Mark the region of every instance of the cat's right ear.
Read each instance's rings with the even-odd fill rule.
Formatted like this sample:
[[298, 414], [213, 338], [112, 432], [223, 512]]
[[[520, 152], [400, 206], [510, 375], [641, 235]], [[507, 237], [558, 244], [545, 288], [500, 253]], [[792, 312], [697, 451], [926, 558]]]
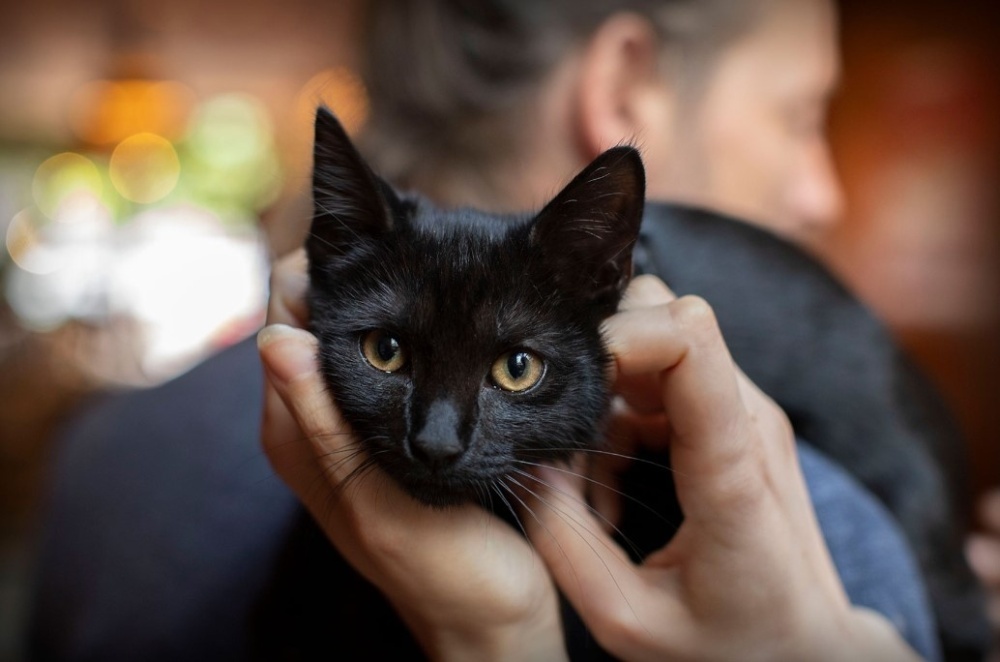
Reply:
[[344, 256], [361, 242], [379, 237], [391, 229], [393, 221], [391, 209], [396, 202], [395, 193], [371, 171], [352, 143], [343, 127], [327, 108], [320, 106], [317, 110], [315, 125], [314, 160], [312, 182], [314, 214], [310, 232], [306, 242], [306, 248], [310, 261], [316, 264], [327, 258]]
[[556, 280], [565, 288], [590, 301], [593, 309], [603, 316], [613, 314], [632, 276], [632, 254], [638, 235], [643, 212], [645, 192], [645, 176], [644, 167], [638, 151], [632, 147], [620, 146], [608, 150], [599, 156], [569, 183], [536, 217], [531, 233], [532, 240], [540, 249]]

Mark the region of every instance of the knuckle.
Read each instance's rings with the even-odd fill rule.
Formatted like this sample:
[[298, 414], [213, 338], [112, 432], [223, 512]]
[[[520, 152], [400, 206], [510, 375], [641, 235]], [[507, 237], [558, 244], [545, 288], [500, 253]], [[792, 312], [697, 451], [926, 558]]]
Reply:
[[715, 478], [714, 501], [717, 507], [733, 515], [745, 514], [757, 511], [761, 506], [766, 495], [765, 489], [761, 479], [764, 474], [764, 469], [755, 463], [752, 467], [747, 465], [723, 471]]
[[304, 251], [300, 249], [274, 262], [269, 279], [270, 291], [268, 310], [271, 316], [281, 316], [301, 323], [305, 321], [305, 298], [308, 287], [307, 265]]
[[627, 295], [628, 302], [637, 305], [649, 305], [662, 302], [666, 299], [672, 298], [672, 294], [663, 281], [652, 275], [646, 274], [635, 277], [632, 281], [628, 290]]
[[673, 304], [672, 313], [678, 324], [683, 327], [699, 333], [708, 332], [718, 333], [718, 324], [713, 308], [704, 298], [696, 295], [687, 295], [676, 300]]
[[785, 411], [771, 399], [767, 398], [759, 413], [755, 415], [758, 419], [758, 427], [770, 444], [777, 452], [779, 457], [786, 461], [795, 457], [796, 453], [796, 445], [794, 429]]

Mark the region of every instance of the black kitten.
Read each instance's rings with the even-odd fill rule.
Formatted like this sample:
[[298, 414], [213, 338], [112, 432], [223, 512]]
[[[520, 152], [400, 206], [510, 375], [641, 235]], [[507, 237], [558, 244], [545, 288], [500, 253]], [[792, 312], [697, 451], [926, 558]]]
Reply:
[[614, 313], [632, 272], [632, 253], [644, 207], [644, 170], [637, 150], [622, 146], [601, 154], [534, 217], [505, 217], [472, 210], [443, 211], [418, 198], [399, 196], [368, 168], [335, 118], [323, 107], [317, 112], [313, 183], [315, 214], [306, 246], [309, 260], [311, 326], [319, 339], [321, 368], [336, 401], [369, 457], [416, 498], [435, 507], [488, 497], [520, 461], [560, 460], [597, 442], [609, 399], [604, 372], [609, 359], [599, 333], [600, 322]]

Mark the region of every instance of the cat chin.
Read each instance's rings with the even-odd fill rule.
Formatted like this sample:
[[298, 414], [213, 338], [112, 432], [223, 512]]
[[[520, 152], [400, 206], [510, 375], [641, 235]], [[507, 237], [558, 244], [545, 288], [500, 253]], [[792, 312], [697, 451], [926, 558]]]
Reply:
[[430, 507], [441, 509], [453, 508], [469, 503], [486, 504], [490, 493], [494, 492], [507, 474], [506, 466], [478, 467], [459, 462], [457, 466], [438, 468], [428, 467], [403, 454], [381, 452], [374, 456], [382, 471], [414, 499]]
[[450, 481], [437, 481], [431, 482], [423, 480], [403, 479], [397, 477], [396, 480], [412, 498], [430, 507], [443, 510], [460, 506], [471, 502], [477, 503], [476, 493], [483, 494], [489, 492], [489, 488], [486, 484], [480, 485], [478, 490], [467, 482], [463, 481], [457, 484]]

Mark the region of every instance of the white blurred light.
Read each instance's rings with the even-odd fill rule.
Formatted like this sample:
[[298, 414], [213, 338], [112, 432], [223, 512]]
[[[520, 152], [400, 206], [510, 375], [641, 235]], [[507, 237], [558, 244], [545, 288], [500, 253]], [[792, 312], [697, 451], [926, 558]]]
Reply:
[[236, 234], [228, 231], [216, 216], [193, 207], [175, 207], [147, 212], [135, 218], [122, 232], [117, 259], [110, 282], [112, 307], [137, 319], [145, 330], [144, 367], [149, 374], [166, 374], [175, 371], [201, 354], [210, 340], [223, 334], [229, 326], [240, 320], [256, 321], [265, 305], [267, 260], [259, 235], [249, 230]]
[[57, 265], [51, 258], [50, 253], [39, 241], [39, 229], [30, 209], [25, 209], [15, 215], [8, 225], [5, 235], [5, 247], [12, 261], [23, 270], [35, 274], [43, 275], [54, 271]]
[[92, 195], [79, 194], [64, 200], [54, 221], [37, 225], [27, 210], [16, 216], [7, 232], [7, 245], [19, 268], [10, 269], [5, 285], [8, 301], [23, 323], [37, 330], [49, 330], [73, 318], [104, 323], [117, 316], [135, 319], [143, 332], [141, 362], [144, 373], [153, 381], [171, 376], [204, 355], [211, 346], [232, 340], [233, 328], [248, 330], [260, 322], [266, 302], [267, 258], [260, 235], [252, 228], [233, 230], [212, 213], [185, 205], [146, 211], [124, 226], [115, 226], [107, 209]]
[[[9, 303], [21, 319], [31, 327], [41, 330], [52, 328], [71, 318], [84, 319], [102, 318], [107, 312], [105, 286], [108, 266], [112, 256], [110, 242], [113, 225], [108, 211], [92, 193], [80, 190], [62, 201], [53, 222], [35, 225], [29, 213], [18, 214], [8, 230], [8, 247], [19, 269], [11, 269], [6, 285], [6, 292]], [[15, 255], [10, 238], [13, 232], [31, 232], [32, 240]]]

